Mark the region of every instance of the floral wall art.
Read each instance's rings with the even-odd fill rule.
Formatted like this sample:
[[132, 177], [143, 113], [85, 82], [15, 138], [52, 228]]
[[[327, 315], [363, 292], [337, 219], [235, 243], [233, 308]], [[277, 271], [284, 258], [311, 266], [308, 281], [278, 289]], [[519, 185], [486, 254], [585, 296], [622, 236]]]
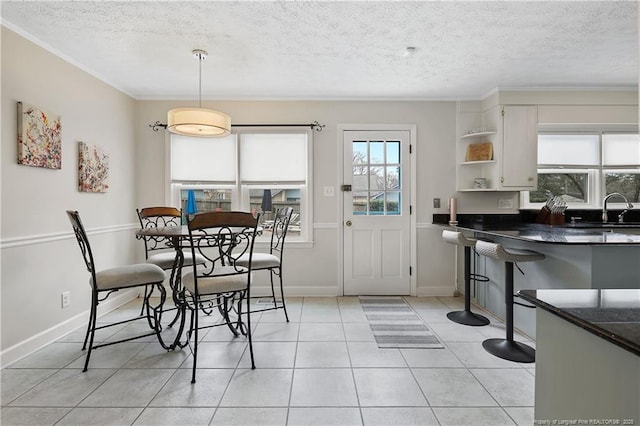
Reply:
[[18, 102], [18, 164], [44, 168], [61, 169], [61, 116], [44, 110], [38, 107]]
[[109, 187], [108, 179], [109, 173], [109, 155], [102, 149], [95, 145], [80, 142], [78, 143], [79, 155], [79, 191], [84, 192], [96, 192], [103, 193], [108, 191]]

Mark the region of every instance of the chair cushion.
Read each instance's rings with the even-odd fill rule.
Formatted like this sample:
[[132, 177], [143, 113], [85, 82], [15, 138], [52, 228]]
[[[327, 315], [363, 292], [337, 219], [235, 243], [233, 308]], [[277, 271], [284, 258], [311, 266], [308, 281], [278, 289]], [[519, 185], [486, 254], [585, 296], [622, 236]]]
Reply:
[[160, 283], [164, 281], [166, 275], [163, 269], [156, 265], [144, 263], [130, 265], [103, 270], [96, 273], [96, 288], [99, 290], [107, 290], [131, 287], [155, 283]]
[[[176, 255], [175, 251], [168, 251], [151, 255], [147, 260], [147, 262], [158, 266], [165, 270], [169, 270], [173, 268], [174, 263]], [[184, 251], [184, 261], [183, 266], [193, 266], [193, 257], [190, 251]], [[196, 254], [196, 264], [203, 264], [207, 261], [205, 257], [199, 254]]]
[[[197, 278], [198, 288], [198, 294], [203, 295], [214, 294], [235, 291], [245, 290], [248, 286], [248, 274], [244, 273], [237, 273], [235, 268], [230, 266], [219, 267], [214, 270], [214, 275], [208, 276], [200, 276]], [[182, 280], [183, 285], [190, 293], [195, 294], [195, 283], [193, 271], [185, 274]], [[231, 275], [223, 275], [225, 274], [233, 274]]]
[[[252, 270], [265, 269], [280, 267], [280, 260], [277, 256], [267, 253], [253, 253], [252, 264]], [[236, 264], [246, 267], [248, 267], [249, 259], [249, 255], [244, 253], [236, 262]]]

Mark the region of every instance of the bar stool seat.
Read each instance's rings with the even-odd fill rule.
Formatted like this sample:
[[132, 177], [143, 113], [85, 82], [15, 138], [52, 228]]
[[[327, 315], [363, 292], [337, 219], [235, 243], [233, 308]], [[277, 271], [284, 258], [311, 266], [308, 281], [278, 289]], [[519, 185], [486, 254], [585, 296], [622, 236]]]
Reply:
[[535, 361], [535, 350], [529, 346], [523, 343], [514, 341], [513, 336], [513, 307], [514, 303], [513, 270], [514, 263], [521, 262], [529, 262], [541, 260], [546, 257], [542, 254], [531, 250], [515, 249], [506, 249], [500, 244], [478, 240], [475, 247], [478, 253], [505, 262], [505, 294], [506, 316], [506, 339], [495, 338], [485, 340], [482, 344], [485, 350], [495, 356], [515, 362], [530, 363]]
[[442, 235], [443, 240], [448, 243], [464, 247], [464, 269], [465, 291], [464, 300], [465, 298], [465, 307], [463, 311], [454, 311], [447, 313], [447, 318], [452, 321], [460, 324], [472, 326], [483, 326], [490, 323], [489, 319], [481, 315], [472, 312], [470, 308], [471, 307], [470, 298], [470, 284], [472, 279], [477, 279], [478, 275], [470, 273], [471, 253], [471, 249], [475, 247], [477, 240], [465, 237], [461, 232], [448, 230], [443, 230]]

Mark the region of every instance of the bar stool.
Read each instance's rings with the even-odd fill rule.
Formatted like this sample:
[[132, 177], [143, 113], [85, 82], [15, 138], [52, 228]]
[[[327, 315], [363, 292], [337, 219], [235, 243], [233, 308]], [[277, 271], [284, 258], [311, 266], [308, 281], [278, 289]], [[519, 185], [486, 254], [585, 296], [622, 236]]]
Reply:
[[480, 277], [483, 281], [488, 280], [486, 277], [470, 273], [471, 255], [471, 249], [475, 247], [477, 240], [464, 237], [462, 233], [457, 231], [443, 230], [442, 235], [443, 240], [448, 243], [460, 246], [464, 246], [464, 269], [465, 291], [464, 300], [465, 298], [465, 307], [463, 311], [452, 311], [447, 314], [448, 319], [454, 322], [465, 325], [474, 326], [483, 326], [490, 323], [489, 319], [481, 315], [471, 312], [470, 291], [471, 280], [478, 280]]
[[529, 262], [545, 259], [544, 255], [535, 251], [518, 249], [509, 249], [508, 251], [500, 244], [479, 240], [476, 244], [476, 251], [481, 254], [505, 262], [505, 294], [506, 316], [506, 339], [495, 338], [484, 340], [482, 344], [485, 350], [495, 356], [515, 362], [530, 363], [535, 361], [535, 350], [527, 345], [513, 340], [513, 307], [514, 303], [513, 272], [514, 263], [519, 262]]

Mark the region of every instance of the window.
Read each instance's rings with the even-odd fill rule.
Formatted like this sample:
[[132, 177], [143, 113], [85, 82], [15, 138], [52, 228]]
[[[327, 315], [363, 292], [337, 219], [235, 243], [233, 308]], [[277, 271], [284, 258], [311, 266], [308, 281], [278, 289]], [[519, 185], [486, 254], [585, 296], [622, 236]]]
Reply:
[[393, 140], [383, 141], [353, 141], [353, 178], [352, 182], [353, 196], [353, 215], [401, 215], [400, 160], [400, 141]]
[[303, 130], [266, 132], [253, 129], [240, 131], [223, 138], [213, 139], [171, 135], [170, 148], [170, 179], [172, 202], [186, 211], [186, 202], [190, 189], [195, 197], [198, 211], [220, 210], [225, 211], [235, 210], [250, 211], [261, 214], [261, 222], [264, 230], [262, 240], [270, 237], [269, 225], [277, 209], [289, 206], [295, 209], [289, 231], [290, 240], [309, 241], [311, 237], [312, 212], [310, 179], [311, 171], [309, 154], [312, 150], [312, 132]]
[[554, 132], [556, 133], [540, 133], [538, 137], [538, 187], [536, 191], [523, 192], [523, 208], [537, 208], [552, 196], [561, 196], [570, 206], [586, 208], [600, 208], [603, 196], [613, 192], [618, 192], [624, 195], [632, 202], [640, 202], [640, 134], [630, 132], [590, 132], [580, 133], [576, 132], [566, 133]]

